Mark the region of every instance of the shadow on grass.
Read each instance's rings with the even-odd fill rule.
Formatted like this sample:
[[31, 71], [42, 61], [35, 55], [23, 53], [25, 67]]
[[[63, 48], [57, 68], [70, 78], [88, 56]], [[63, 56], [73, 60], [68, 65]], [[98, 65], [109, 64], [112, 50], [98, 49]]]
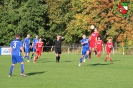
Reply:
[[43, 72], [32, 72], [25, 74], [29, 76], [34, 75], [42, 74], [46, 71], [41, 71]]
[[71, 61], [63, 61], [66, 62], [73, 62]]
[[114, 63], [107, 63], [105, 64], [97, 63], [95, 64], [89, 64], [92, 66], [101, 66], [110, 65]]

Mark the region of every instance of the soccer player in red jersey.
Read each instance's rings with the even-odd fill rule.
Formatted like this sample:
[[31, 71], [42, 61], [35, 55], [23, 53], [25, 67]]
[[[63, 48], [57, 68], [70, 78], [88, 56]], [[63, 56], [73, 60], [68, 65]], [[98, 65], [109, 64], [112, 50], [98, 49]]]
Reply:
[[94, 30], [94, 32], [92, 32], [89, 39], [90, 41], [90, 46], [89, 44], [90, 48], [89, 58], [91, 58], [91, 54], [92, 52], [96, 52], [96, 44], [98, 35], [98, 31], [96, 27]]
[[44, 43], [42, 42], [42, 38], [39, 38], [39, 40], [36, 44], [36, 56], [34, 58], [34, 64], [39, 57], [40, 57], [43, 50]]
[[100, 38], [99, 36], [98, 39], [96, 43], [96, 47], [98, 58], [100, 59], [102, 49], [103, 45], [103, 42]]
[[106, 49], [107, 56], [105, 58], [105, 62], [108, 58], [112, 63], [111, 53], [110, 55], [111, 51], [111, 50], [113, 46], [112, 40], [113, 39], [109, 38], [107, 43], [106, 44], [105, 48], [106, 47], [105, 51]]

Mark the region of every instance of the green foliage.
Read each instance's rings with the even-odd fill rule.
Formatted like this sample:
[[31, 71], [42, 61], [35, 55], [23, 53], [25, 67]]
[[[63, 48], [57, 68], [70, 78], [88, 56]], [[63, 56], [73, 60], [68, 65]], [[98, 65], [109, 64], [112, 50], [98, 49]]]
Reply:
[[[5, 4], [2, 9], [0, 15], [1, 19], [0, 24], [0, 29], [3, 31], [1, 32], [0, 33], [2, 40], [0, 40], [1, 45], [8, 45], [9, 43], [13, 38], [15, 33], [20, 33], [22, 36], [22, 40], [25, 36], [26, 38], [27, 33], [30, 33], [32, 38], [35, 37], [35, 34], [38, 34], [44, 38], [44, 32], [48, 30], [46, 30], [47, 25], [46, 27], [47, 11], [48, 7], [43, 0], [35, 0], [34, 2], [31, 0], [27, 0], [26, 2], [26, 0], [20, 3], [14, 0], [10, 1], [6, 1]], [[8, 41], [3, 41], [3, 40], [7, 40]]]
[[[0, 36], [1, 40], [0, 41], [0, 45], [3, 46], [9, 45], [9, 42], [14, 38], [14, 34], [18, 32], [22, 35], [23, 40], [27, 33], [31, 33], [31, 38], [32, 40], [36, 33], [37, 34], [41, 37], [42, 37], [46, 45], [51, 45], [53, 41], [57, 35], [60, 35], [65, 37], [65, 39], [64, 43], [69, 43], [67, 44], [75, 43], [79, 43], [79, 39], [80, 40], [82, 35], [85, 34], [89, 37], [91, 32], [90, 27], [91, 23], [98, 27], [99, 34], [102, 38], [105, 43], [108, 37], [112, 37], [114, 42], [120, 43], [124, 40], [130, 40], [133, 42], [133, 12], [132, 7], [133, 9], [133, 3], [130, 3], [130, 10], [128, 13], [129, 15], [125, 18], [119, 14], [116, 14], [120, 12], [117, 10], [117, 6], [118, 0], [114, 1], [114, 2], [110, 0], [33, 0], [0, 0]], [[127, 35], [124, 38], [123, 35]]]

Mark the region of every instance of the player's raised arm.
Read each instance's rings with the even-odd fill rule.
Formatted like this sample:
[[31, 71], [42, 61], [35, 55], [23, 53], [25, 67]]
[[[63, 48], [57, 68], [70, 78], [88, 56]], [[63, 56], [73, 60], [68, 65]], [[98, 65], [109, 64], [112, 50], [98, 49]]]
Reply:
[[64, 37], [60, 36], [59, 36], [61, 41], [64, 41], [66, 39]]

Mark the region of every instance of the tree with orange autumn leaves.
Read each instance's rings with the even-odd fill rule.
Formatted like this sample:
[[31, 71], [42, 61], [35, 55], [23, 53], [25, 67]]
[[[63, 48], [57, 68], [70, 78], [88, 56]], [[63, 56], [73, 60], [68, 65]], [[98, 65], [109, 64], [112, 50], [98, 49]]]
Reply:
[[[127, 16], [122, 16], [119, 12], [117, 6], [117, 4], [118, 0], [112, 1], [114, 0], [77, 0], [81, 3], [78, 3], [72, 7], [73, 9], [71, 10], [76, 10], [77, 12], [73, 17], [73, 19], [68, 23], [67, 27], [66, 31], [67, 30], [66, 36], [70, 36], [72, 38], [73, 41], [73, 37], [74, 35], [77, 39], [78, 38], [83, 34], [85, 33], [89, 35], [91, 32], [90, 25], [92, 24], [99, 28], [98, 29], [100, 35], [104, 41], [105, 42], [108, 37], [112, 37], [113, 38], [113, 42], [115, 42], [119, 43], [124, 42], [133, 41], [133, 10], [132, 8], [133, 4], [131, 3], [129, 6], [129, 12]], [[129, 2], [133, 2], [133, 0], [131, 1]], [[70, 42], [71, 40], [71, 39], [69, 40]], [[85, 31], [86, 30], [88, 31]]]

